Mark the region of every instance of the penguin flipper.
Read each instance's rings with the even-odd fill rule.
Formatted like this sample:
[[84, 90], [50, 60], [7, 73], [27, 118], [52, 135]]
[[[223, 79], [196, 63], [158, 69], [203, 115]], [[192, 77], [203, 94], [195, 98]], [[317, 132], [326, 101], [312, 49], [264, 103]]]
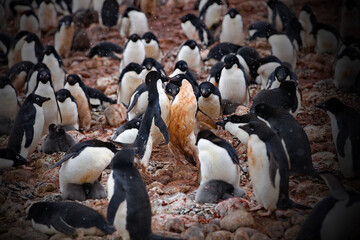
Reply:
[[71, 153], [66, 153], [62, 159], [57, 162], [57, 163], [50, 167], [50, 169], [52, 169], [60, 165], [64, 162], [71, 158], [72, 157], [76, 157], [74, 156], [79, 155], [73, 152], [69, 152]]
[[140, 93], [141, 92], [137, 91], [136, 92], [131, 99], [126, 112], [129, 113], [136, 104], [140, 95]]
[[331, 196], [340, 201], [341, 200], [343, 200], [348, 199], [349, 195], [342, 184], [332, 173], [328, 172], [327, 172], [320, 173], [321, 178], [322, 177], [329, 189], [331, 194]]
[[73, 234], [75, 231], [75, 229], [66, 223], [61, 216], [57, 216], [60, 218], [58, 219], [52, 219], [51, 224], [56, 230], [62, 233], [69, 234]]
[[108, 57], [109, 57], [116, 60], [121, 61], [121, 60], [122, 59], [117, 56], [112, 52], [110, 53], [109, 53]]
[[107, 219], [109, 223], [113, 225], [114, 223], [116, 213], [118, 209], [118, 208], [123, 201], [125, 201], [126, 192], [125, 191], [121, 184], [116, 183], [114, 193], [108, 205], [107, 215]]
[[33, 140], [34, 132], [33, 123], [25, 123], [24, 127], [25, 133], [25, 139], [26, 137], [25, 146], [26, 148], [30, 146]]
[[[345, 155], [345, 151], [344, 151], [346, 139], [347, 139], [347, 135], [348, 135], [346, 130], [344, 129], [345, 130], [340, 130], [336, 138], [336, 144], [337, 150], [341, 157], [344, 157]], [[344, 126], [342, 126], [342, 128], [347, 128]]]
[[170, 143], [169, 142], [169, 134], [168, 129], [165, 123], [161, 117], [160, 112], [159, 114], [155, 114], [154, 122], [157, 127], [158, 127], [162, 134], [165, 140], [166, 144]]

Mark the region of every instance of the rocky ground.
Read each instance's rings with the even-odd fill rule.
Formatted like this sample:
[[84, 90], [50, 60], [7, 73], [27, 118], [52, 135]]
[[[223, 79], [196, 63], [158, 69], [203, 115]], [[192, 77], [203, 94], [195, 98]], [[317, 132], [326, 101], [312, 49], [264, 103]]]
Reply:
[[[174, 158], [165, 144], [161, 144], [153, 150], [150, 162], [150, 166], [146, 174], [141, 171], [149, 193], [153, 211], [152, 225], [153, 231], [162, 235], [189, 239], [294, 239], [310, 211], [299, 210], [275, 211], [270, 217], [260, 217], [257, 212], [250, 212], [249, 208], [257, 206], [247, 174], [243, 174], [240, 185], [247, 193], [245, 199], [233, 198], [214, 204], [199, 204], [194, 201], [194, 192], [199, 184], [193, 181], [197, 173], [187, 165], [175, 165]], [[27, 168], [8, 169], [4, 171], [0, 188], [0, 239], [98, 239], [118, 239], [117, 235], [98, 237], [85, 237], [81, 235], [69, 236], [58, 234], [50, 236], [34, 231], [30, 222], [26, 220], [26, 210], [33, 202], [43, 200], [61, 201], [58, 182], [58, 168], [50, 170], [49, 166], [60, 159], [65, 153], [44, 154], [37, 150], [30, 156]], [[334, 56], [317, 54], [312, 51], [300, 51], [296, 71], [298, 76], [302, 93], [302, 107], [297, 119], [304, 128], [310, 140], [314, 167], [320, 171], [327, 170], [334, 171], [348, 188], [360, 189], [360, 182], [343, 179], [336, 161], [336, 150], [332, 139], [330, 121], [325, 113], [315, 108], [315, 105], [333, 96], [337, 96], [342, 102], [359, 110], [359, 98], [354, 94], [345, 94], [336, 90], [332, 82]], [[119, 73], [119, 62], [115, 60], [89, 59], [85, 56], [86, 52], [76, 51], [63, 60], [68, 73], [79, 73], [85, 83], [101, 90], [111, 97], [115, 98]], [[162, 62], [168, 74], [173, 69], [175, 56], [178, 48], [186, 38], [181, 30], [179, 18], [187, 13], [196, 13], [192, 8], [194, 1], [191, 0], [189, 6], [182, 11], [170, 9], [164, 6], [160, 7], [156, 13], [149, 18], [151, 29], [158, 37], [165, 56]], [[320, 200], [330, 194], [323, 181], [307, 176], [290, 177], [289, 192], [294, 201], [312, 207]], [[70, 132], [77, 140], [96, 139], [107, 141], [116, 129], [108, 124], [102, 110], [92, 112], [92, 129], [83, 133]], [[325, 1], [295, 1], [294, 9], [298, 15], [303, 4], [311, 5], [318, 20], [339, 26], [339, 1], [330, 5]], [[238, 9], [247, 28], [254, 21], [268, 19], [264, 1], [230, 0], [230, 6]], [[126, 40], [121, 38], [118, 29], [101, 29], [98, 24], [93, 24], [85, 30], [92, 46], [105, 40], [124, 45]], [[106, 216], [108, 201], [104, 200], [88, 200], [82, 203], [91, 207]], [[270, 47], [265, 43], [244, 42], [257, 50], [263, 56], [270, 54]], [[216, 134], [225, 138], [235, 146], [238, 142], [222, 129], [216, 129]], [[241, 144], [236, 147], [243, 165], [246, 168], [246, 148]], [[4, 29], [12, 34], [15, 30], [14, 21], [9, 21]], [[44, 44], [53, 44], [53, 36], [45, 36], [42, 40]], [[109, 170], [104, 170], [101, 182], [105, 187]], [[7, 147], [7, 137], [0, 136], [0, 147]], [[204, 81], [209, 70], [205, 67], [200, 75], [200, 81]], [[260, 87], [252, 86], [252, 97]], [[208, 50], [203, 50], [202, 55], [206, 56]], [[25, 98], [21, 92], [20, 99]], [[2, 69], [4, 74], [7, 69]]]

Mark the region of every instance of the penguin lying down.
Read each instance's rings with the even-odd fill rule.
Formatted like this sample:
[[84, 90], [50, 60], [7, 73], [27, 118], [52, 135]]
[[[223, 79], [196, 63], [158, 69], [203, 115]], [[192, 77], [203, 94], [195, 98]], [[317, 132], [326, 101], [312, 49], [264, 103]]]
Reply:
[[102, 215], [93, 209], [81, 204], [74, 202], [35, 202], [29, 209], [27, 219], [31, 221], [34, 229], [49, 235], [60, 233], [71, 235], [83, 231], [85, 235], [97, 235], [112, 234], [116, 229], [106, 221]]

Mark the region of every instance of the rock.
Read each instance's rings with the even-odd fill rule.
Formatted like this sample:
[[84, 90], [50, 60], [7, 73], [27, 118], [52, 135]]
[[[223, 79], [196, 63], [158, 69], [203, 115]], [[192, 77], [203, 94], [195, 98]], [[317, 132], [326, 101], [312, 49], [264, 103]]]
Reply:
[[119, 127], [125, 121], [127, 116], [126, 109], [122, 104], [113, 104], [111, 105], [105, 109], [104, 114], [106, 119], [110, 126], [117, 127]]
[[205, 239], [205, 236], [201, 229], [198, 227], [191, 227], [189, 228], [181, 234], [181, 239], [194, 240], [201, 240]]
[[300, 225], [296, 225], [292, 226], [293, 227], [287, 229], [284, 234], [284, 238], [287, 240], [295, 240], [297, 236], [300, 231], [301, 227]]
[[304, 127], [304, 130], [306, 133], [311, 144], [313, 142], [318, 142], [325, 141], [326, 139], [326, 132], [325, 128], [319, 126], [309, 125]]
[[312, 160], [315, 166], [315, 164], [323, 165], [324, 164], [328, 166], [332, 164], [333, 163], [336, 156], [334, 153], [330, 152], [317, 152], [313, 154], [312, 155]]
[[251, 236], [255, 234], [256, 232], [257, 234], [257, 230], [251, 228], [245, 227], [241, 227], [236, 230], [234, 240], [247, 240], [251, 238]]
[[165, 223], [165, 227], [166, 231], [180, 233], [184, 231], [185, 229], [184, 222], [177, 218], [172, 218], [174, 219], [170, 219]]
[[306, 196], [312, 195], [314, 193], [322, 190], [326, 190], [327, 188], [326, 186], [312, 182], [311, 180], [308, 180], [301, 182], [297, 185], [296, 192], [297, 195]]
[[252, 240], [270, 240], [270, 238], [266, 235], [262, 233], [258, 232], [254, 234], [253, 234], [251, 238], [249, 239]]
[[275, 238], [279, 239], [283, 236], [284, 230], [284, 228], [282, 222], [278, 221], [274, 221], [265, 226], [265, 230], [268, 236], [270, 236], [270, 238]]
[[164, 231], [159, 231], [155, 232], [152, 232], [157, 235], [165, 238], [169, 238], [182, 239], [181, 235], [177, 233]]
[[57, 190], [57, 186], [53, 183], [41, 183], [43, 184], [39, 184], [41, 185], [35, 188], [35, 195], [40, 196], [40, 197], [44, 196], [44, 194], [51, 192], [55, 192], [53, 191]]
[[169, 231], [166, 229], [168, 229], [175, 226], [171, 226], [171, 224], [167, 223], [169, 220], [176, 219], [182, 222], [182, 225], [180, 222], [178, 228], [180, 229], [184, 228], [183, 230], [185, 229], [185, 225], [186, 226], [200, 222], [199, 221], [199, 217], [195, 215], [194, 216], [186, 215], [163, 214], [162, 214], [157, 214], [152, 217], [152, 231]]
[[238, 115], [244, 115], [248, 113], [249, 113], [250, 109], [250, 108], [247, 107], [242, 105], [239, 105], [236, 109], [235, 114]]
[[251, 214], [243, 210], [238, 210], [229, 214], [220, 221], [220, 227], [225, 230], [232, 232], [234, 232], [237, 228], [242, 227], [250, 227], [254, 226], [254, 220]]
[[32, 231], [30, 232], [26, 232], [24, 236], [23, 235], [23, 239], [30, 240], [47, 240], [49, 238], [48, 235], [45, 234], [41, 232], [36, 231]]
[[58, 234], [55, 234], [48, 239], [50, 240], [71, 240], [72, 238], [68, 236], [61, 233], [56, 233]]
[[82, 30], [81, 30], [76, 33], [75, 33], [71, 49], [75, 51], [85, 51], [89, 49], [90, 49], [90, 40], [86, 33], [86, 31]]
[[222, 217], [223, 217], [232, 212], [239, 209], [244, 210], [244, 203], [243, 199], [239, 198], [231, 198], [226, 200], [225, 200], [216, 205], [215, 210], [216, 213]]
[[222, 231], [219, 231], [213, 232], [207, 235], [206, 240], [232, 240], [233, 238], [233, 234], [231, 232], [220, 230]]

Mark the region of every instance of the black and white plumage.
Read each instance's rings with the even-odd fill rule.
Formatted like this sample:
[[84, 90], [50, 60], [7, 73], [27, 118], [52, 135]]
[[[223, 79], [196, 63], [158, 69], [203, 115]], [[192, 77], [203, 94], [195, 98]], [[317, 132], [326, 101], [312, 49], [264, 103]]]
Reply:
[[8, 49], [7, 53], [7, 57], [8, 67], [10, 68], [17, 63], [21, 61], [22, 61], [21, 54], [21, 50], [24, 43], [26, 36], [30, 33], [27, 31], [20, 31], [20, 32], [16, 34], [16, 35], [12, 40], [11, 44]]
[[31, 69], [34, 65], [32, 62], [26, 61], [21, 61], [10, 68], [6, 76], [8, 77], [10, 81], [17, 91], [19, 91], [19, 92], [24, 88], [28, 73], [29, 73]]
[[279, 58], [271, 55], [270, 56], [266, 56], [258, 59], [253, 62], [250, 67], [250, 76], [254, 79], [257, 84], [261, 84], [261, 88], [265, 90], [266, 86], [269, 76], [273, 73], [276, 68], [282, 64], [282, 63]]
[[118, 128], [114, 133], [111, 138], [112, 141], [118, 143], [122, 143], [129, 144], [133, 143], [138, 133], [141, 123], [141, 119], [139, 118], [133, 118], [133, 119], [127, 122]]
[[0, 77], [0, 102], [3, 104], [0, 104], [0, 116], [2, 116], [8, 118], [12, 121], [14, 121], [18, 112], [19, 108], [19, 103], [17, 97], [17, 92], [16, 90], [7, 77], [3, 76], [4, 77]]
[[289, 7], [287, 6], [282, 2], [278, 0], [268, 0], [267, 3], [268, 18], [269, 20], [276, 29], [276, 30], [280, 32], [285, 30], [290, 21], [295, 15]]
[[73, 97], [68, 89], [61, 89], [54, 94], [56, 94], [56, 98], [59, 106], [59, 109], [61, 113], [61, 119], [59, 114], [58, 116], [58, 123], [60, 126], [64, 126], [66, 128], [79, 129], [79, 116], [77, 108], [77, 103], [74, 97]]
[[336, 98], [330, 98], [330, 99], [316, 106], [322, 109], [329, 115], [331, 123], [332, 133], [333, 139], [337, 152], [338, 160], [341, 172], [343, 173], [346, 178], [352, 178], [360, 175], [360, 171], [360, 152], [358, 147], [360, 143], [359, 139], [360, 129], [358, 123], [360, 119], [360, 115], [357, 111], [341, 102]]
[[41, 146], [40, 151], [45, 153], [47, 154], [51, 154], [57, 152], [67, 152], [69, 148], [73, 145], [77, 143], [75, 139], [65, 131], [65, 130], [62, 126], [53, 124], [50, 124], [48, 130], [48, 134], [45, 138], [44, 141]]
[[[153, 58], [145, 58], [143, 62], [142, 63], [142, 67], [143, 65], [144, 69], [141, 74], [143, 76], [145, 76], [151, 71], [157, 71], [162, 77], [166, 77], [166, 73], [162, 64]], [[146, 77], [142, 77], [144, 78]]]
[[35, 64], [42, 58], [43, 52], [44, 49], [41, 41], [37, 35], [33, 33], [28, 33], [24, 40], [24, 43], [21, 49], [21, 57], [22, 61], [29, 61]]
[[336, 88], [345, 91], [353, 91], [356, 83], [356, 78], [359, 72], [360, 56], [360, 51], [352, 46], [343, 48], [337, 56], [334, 73], [334, 83]]
[[135, 90], [140, 84], [144, 82], [142, 78], [141, 72], [143, 71], [143, 67], [139, 64], [134, 62], [132, 62], [126, 66], [122, 71], [119, 78], [118, 88], [117, 95], [117, 102], [118, 104], [122, 103], [128, 106], [130, 102], [131, 96]]
[[127, 110], [127, 116], [128, 120], [131, 120], [135, 118], [141, 117], [145, 112], [148, 105], [148, 91], [147, 87], [145, 83], [142, 83], [136, 88], [131, 96], [129, 104]]
[[7, 148], [4, 148], [0, 149], [0, 170], [6, 168], [12, 167], [16, 167], [21, 165], [25, 165], [27, 163], [26, 159], [19, 154], [14, 151], [14, 150]]
[[44, 50], [44, 54], [42, 59], [41, 62], [45, 64], [49, 69], [51, 73], [51, 76], [53, 84], [55, 91], [57, 91], [64, 87], [65, 81], [65, 73], [66, 73], [64, 65], [62, 59], [57, 52], [53, 46], [49, 45], [47, 45]]
[[241, 16], [238, 11], [234, 8], [231, 8], [228, 12], [224, 17], [222, 23], [222, 27], [220, 37], [220, 42], [228, 42], [239, 45], [243, 44], [244, 38], [245, 40], [245, 35], [243, 31], [243, 21]]
[[25, 93], [27, 96], [31, 93], [32, 93], [35, 87], [36, 86], [38, 73], [43, 70], [45, 70], [49, 71], [49, 68], [44, 64], [40, 62], [39, 62], [34, 65], [35, 64], [33, 64], [28, 73], [26, 77], [25, 89]]
[[54, 37], [54, 46], [56, 51], [59, 55], [63, 57], [67, 57], [70, 51], [72, 45], [74, 34], [74, 24], [73, 19], [71, 15], [66, 15], [60, 19], [58, 23], [57, 30]]
[[204, 22], [208, 29], [213, 30], [217, 28], [221, 23], [221, 19], [223, 12], [226, 7], [225, 2], [222, 0], [207, 0], [203, 7], [200, 9], [199, 15], [200, 19]]
[[68, 0], [56, 0], [55, 3], [55, 7], [58, 13], [59, 13], [65, 16], [68, 15], [72, 14], [72, 5], [73, 5], [72, 1]]
[[204, 23], [200, 18], [193, 14], [186, 14], [180, 18], [181, 22], [181, 27], [188, 39], [192, 39], [196, 41], [197, 41], [198, 44], [204, 46], [202, 47], [207, 47], [211, 45], [214, 41], [212, 35], [207, 27]]
[[301, 24], [304, 30], [302, 38], [303, 46], [305, 48], [313, 48], [315, 45], [315, 39], [313, 34], [311, 34], [313, 27], [317, 24], [317, 20], [316, 17], [312, 11], [311, 7], [308, 5], [304, 5], [300, 12], [299, 17], [299, 21]]
[[120, 35], [123, 37], [128, 37], [135, 33], [141, 36], [147, 32], [149, 31], [148, 20], [145, 14], [137, 8], [135, 7], [127, 7], [124, 12], [121, 21], [120, 31]]
[[83, 235], [97, 235], [112, 234], [116, 229], [108, 223], [100, 213], [91, 208], [76, 202], [34, 202], [29, 209], [27, 219], [31, 221], [33, 228], [43, 233], [51, 235], [58, 233], [62, 233], [67, 235], [71, 235], [83, 231]]
[[248, 30], [250, 38], [249, 40], [266, 40], [266, 34], [268, 31], [272, 31], [276, 29], [268, 22], [266, 21], [259, 21], [252, 23], [248, 28]]
[[293, 81], [297, 83], [298, 85], [298, 79], [297, 75], [286, 66], [284, 65], [280, 65], [282, 66], [277, 67], [274, 71], [269, 77], [265, 87], [266, 90], [277, 88], [279, 87], [282, 82], [287, 81]]
[[297, 51], [302, 50], [303, 44], [303, 37], [301, 36], [304, 36], [305, 32], [301, 24], [297, 18], [295, 17], [291, 19], [290, 20], [286, 28], [286, 34], [289, 38], [290, 40], [293, 44], [296, 50]]
[[222, 70], [224, 67], [224, 62], [220, 61], [221, 62], [218, 62], [211, 67], [207, 80], [216, 86], [218, 86], [218, 85], [220, 78]]
[[55, 4], [50, 0], [45, 0], [40, 3], [37, 15], [38, 15], [40, 26], [41, 31], [45, 32], [49, 32], [48, 31], [56, 28], [57, 26], [57, 12], [55, 6]]
[[169, 76], [170, 78], [174, 77], [179, 74], [183, 74], [187, 75], [189, 79], [190, 79], [194, 82], [196, 82], [196, 73], [192, 72], [194, 71], [189, 70], [187, 63], [183, 60], [178, 60], [175, 65], [174, 70]]
[[19, 153], [22, 157], [27, 158], [35, 149], [41, 137], [42, 132], [45, 120], [42, 106], [45, 102], [50, 100], [50, 98], [42, 97], [33, 93], [26, 97], [24, 104], [21, 107], [17, 115], [14, 123], [11, 130], [8, 143], [8, 148], [13, 149], [17, 153]]
[[337, 52], [341, 42], [341, 38], [339, 33], [337, 29], [334, 27], [330, 25], [323, 23], [317, 22], [313, 27], [313, 28], [311, 32], [315, 38], [315, 50], [319, 53], [324, 53], [333, 54]]
[[211, 64], [213, 64], [219, 61], [222, 61], [224, 57], [232, 53], [234, 54], [242, 47], [239, 45], [227, 42], [223, 42], [221, 43], [220, 43], [211, 48], [205, 60], [203, 61], [207, 61]]
[[212, 119], [215, 119], [220, 117], [222, 112], [221, 111], [221, 95], [219, 90], [215, 85], [210, 82], [202, 82], [199, 86], [199, 92], [200, 94], [198, 98], [198, 106], [201, 111], [207, 115]]
[[106, 107], [110, 105], [115, 103], [116, 101], [112, 99], [107, 96], [102, 92], [99, 90], [98, 89], [87, 86], [86, 85], [88, 95], [89, 97], [90, 104], [92, 108], [96, 108], [100, 106], [100, 105]]
[[254, 49], [248, 46], [244, 46], [246, 47], [239, 48], [236, 54], [236, 55], [238, 58], [240, 63], [243, 67], [245, 72], [246, 72], [247, 78], [252, 80], [253, 83], [255, 81], [255, 77], [253, 80], [251, 73], [255, 67], [254, 62], [261, 58], [258, 52]]
[[176, 61], [183, 60], [187, 62], [189, 69], [198, 71], [201, 67], [203, 64], [200, 53], [200, 49], [195, 40], [186, 40], [181, 46], [177, 54]]
[[116, 26], [119, 22], [120, 13], [119, 12], [119, 5], [117, 1], [115, 0], [105, 0], [102, 5], [101, 12], [101, 13], [99, 16], [99, 21], [101, 25], [108, 27], [112, 27]]
[[74, 145], [69, 149], [61, 160], [51, 167], [51, 169], [61, 165], [59, 172], [59, 182], [61, 194], [63, 199], [67, 199], [83, 201], [87, 199], [98, 199], [105, 198], [106, 194], [105, 190], [98, 180], [102, 172], [110, 163], [114, 155], [117, 151], [115, 145], [109, 142], [105, 142], [94, 139], [81, 142]]
[[19, 30], [22, 31], [27, 31], [36, 34], [40, 39], [41, 35], [41, 31], [40, 26], [39, 19], [33, 10], [26, 10], [21, 16], [19, 22]]
[[105, 57], [109, 57], [114, 59], [121, 60], [119, 56], [117, 55], [123, 53], [123, 49], [124, 50], [121, 46], [114, 43], [105, 41], [97, 44], [93, 47], [92, 47], [87, 55], [89, 58], [93, 58], [94, 56]]
[[120, 62], [120, 66], [119, 71], [122, 72], [123, 70], [128, 64], [133, 63], [141, 64], [145, 58], [146, 55], [145, 50], [144, 44], [142, 43], [141, 39], [138, 34], [132, 34], [129, 38], [124, 48], [122, 61]]
[[145, 54], [146, 58], [152, 58], [160, 62], [162, 57], [162, 53], [159, 42], [155, 34], [151, 32], [146, 32], [142, 37], [142, 42], [145, 48]]
[[10, 49], [11, 44], [13, 40], [13, 38], [10, 34], [6, 33], [0, 32], [0, 66], [6, 66], [8, 63], [8, 59], [7, 55]]

